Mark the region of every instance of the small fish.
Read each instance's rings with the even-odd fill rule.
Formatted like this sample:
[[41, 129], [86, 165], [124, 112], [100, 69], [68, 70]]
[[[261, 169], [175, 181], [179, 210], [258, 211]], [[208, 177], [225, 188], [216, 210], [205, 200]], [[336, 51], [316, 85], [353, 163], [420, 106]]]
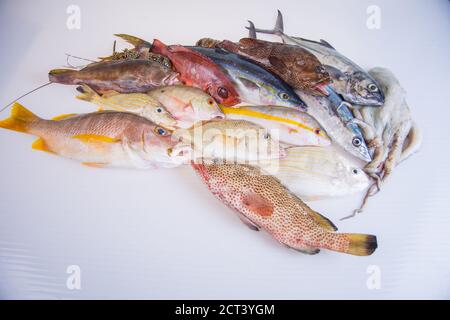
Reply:
[[152, 46], [152, 52], [166, 56], [170, 59], [176, 71], [180, 73], [180, 79], [184, 84], [200, 88], [212, 96], [218, 103], [228, 106], [233, 106], [240, 102], [239, 96], [232, 82], [225, 74], [221, 68], [208, 58], [201, 54], [189, 48], [178, 45], [167, 46], [159, 40], [155, 39]]
[[277, 76], [269, 72], [263, 68], [235, 54], [219, 48], [214, 49], [199, 47], [192, 47], [192, 49], [208, 57], [225, 70], [228, 75], [235, 85], [242, 102], [257, 105], [273, 105], [289, 107], [295, 109], [307, 110], [307, 106], [298, 96], [293, 89]]
[[96, 167], [123, 167], [143, 169], [162, 167], [168, 168], [177, 166], [185, 162], [184, 154], [169, 154], [170, 149], [179, 142], [172, 138], [171, 131], [155, 125], [154, 123], [144, 118], [131, 113], [108, 111], [85, 114], [60, 116], [55, 120], [43, 120], [16, 102], [12, 108], [10, 117], [0, 122], [0, 127], [37, 136], [40, 138], [32, 144], [33, 149], [44, 151], [75, 160], [80, 161], [86, 165]]
[[258, 164], [263, 170], [274, 175], [280, 182], [296, 195], [302, 199], [307, 201], [349, 195], [367, 189], [370, 181], [367, 175], [355, 164], [344, 157], [333, 148], [317, 147], [292, 147], [286, 149], [286, 156], [281, 159], [261, 161]]
[[277, 75], [296, 90], [304, 90], [317, 94], [317, 87], [330, 82], [330, 78], [328, 73], [316, 57], [308, 51], [298, 46], [288, 45], [249, 38], [243, 38], [237, 44], [226, 40], [219, 43], [217, 46], [232, 52], [243, 56], [259, 64], [269, 71]]
[[155, 61], [137, 59], [139, 60], [121, 60], [101, 62], [95, 63], [80, 70], [64, 69], [54, 69], [49, 72], [49, 82], [73, 85], [77, 85], [86, 84], [99, 93], [104, 93], [111, 90], [121, 93], [133, 93], [146, 92], [156, 87], [167, 85], [179, 84], [178, 75], [179, 74]]
[[173, 150], [177, 154], [181, 153], [186, 150], [191, 150], [190, 154], [194, 161], [201, 158], [214, 159], [217, 163], [224, 160], [245, 163], [249, 161], [257, 161], [261, 159], [274, 159], [283, 157], [285, 153], [276, 140], [272, 139], [269, 130], [251, 122], [242, 120], [211, 120], [206, 122], [198, 123], [188, 130], [176, 130], [173, 135], [181, 141]]
[[363, 234], [336, 233], [337, 227], [326, 218], [310, 208], [299, 198], [290, 193], [276, 178], [262, 173], [260, 169], [254, 166], [235, 164], [212, 164], [208, 162], [192, 163], [192, 167], [198, 172], [204, 182], [212, 193], [225, 204], [236, 211], [244, 223], [254, 230], [262, 229], [269, 233], [274, 239], [288, 247], [304, 253], [317, 254], [321, 248], [359, 256], [371, 255], [377, 248], [377, 240], [375, 236]]
[[329, 99], [329, 97], [309, 94], [305, 92], [297, 91], [302, 100], [306, 102], [309, 107], [308, 114], [315, 118], [318, 122], [325, 130], [330, 138], [339, 146], [352, 155], [366, 162], [370, 162], [371, 158], [367, 146], [361, 136], [355, 133], [350, 129], [346, 125], [341, 119], [336, 111], [337, 106]]
[[172, 130], [177, 126], [177, 120], [168, 112], [166, 108], [148, 95], [144, 93], [133, 93], [125, 94], [115, 93], [110, 93], [102, 95], [97, 94], [93, 89], [86, 85], [83, 85], [77, 89], [81, 94], [77, 96], [78, 99], [87, 101], [95, 104], [99, 106], [99, 111], [110, 110], [134, 113], [148, 119], [156, 124]]
[[224, 107], [223, 105], [222, 110], [225, 114], [227, 119], [244, 120], [256, 123], [270, 130], [277, 130], [278, 134], [278, 140], [282, 143], [298, 146], [327, 146], [331, 144], [331, 140], [326, 133], [317, 122], [317, 121], [307, 114], [299, 111], [284, 107], [272, 106], [242, 106], [238, 108]]
[[147, 93], [148, 97], [154, 100], [159, 104], [165, 107], [166, 109], [177, 121], [176, 126], [178, 128], [189, 128], [198, 121], [216, 119], [224, 119], [225, 117], [223, 113], [213, 98], [202, 90], [198, 88], [180, 85], [174, 86], [167, 86], [154, 89]]
[[279, 10], [275, 28], [271, 30], [256, 29], [251, 21], [248, 28], [251, 34], [262, 33], [278, 35], [283, 41], [286, 44], [294, 45], [304, 49], [315, 55], [323, 65], [333, 81], [330, 85], [335, 91], [343, 96], [346, 101], [357, 105], [378, 106], [382, 106], [384, 102], [384, 94], [378, 83], [373, 77], [351, 60], [341, 54], [325, 40], [318, 42], [298, 37], [289, 36], [284, 33], [283, 18]]

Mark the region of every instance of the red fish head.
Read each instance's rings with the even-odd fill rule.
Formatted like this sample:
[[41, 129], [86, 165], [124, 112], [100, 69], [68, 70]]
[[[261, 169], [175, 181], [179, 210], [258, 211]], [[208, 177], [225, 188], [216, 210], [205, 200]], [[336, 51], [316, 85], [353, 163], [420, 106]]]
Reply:
[[226, 106], [233, 106], [241, 102], [238, 94], [231, 82], [229, 84], [225, 82], [225, 83], [221, 82], [219, 83], [215, 82], [208, 86], [207, 90], [206, 90], [208, 94], [214, 98], [219, 104]]

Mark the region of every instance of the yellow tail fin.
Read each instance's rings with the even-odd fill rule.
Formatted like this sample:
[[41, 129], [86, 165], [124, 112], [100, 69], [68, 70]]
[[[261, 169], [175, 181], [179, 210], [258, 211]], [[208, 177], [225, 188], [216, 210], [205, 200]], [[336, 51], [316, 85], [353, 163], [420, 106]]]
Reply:
[[86, 101], [91, 102], [96, 98], [100, 96], [91, 88], [87, 85], [84, 84], [77, 88], [77, 90], [82, 94], [77, 95], [76, 98], [82, 100]]
[[376, 250], [377, 246], [377, 240], [376, 236], [363, 234], [340, 234], [346, 236], [349, 241], [348, 249], [343, 252], [350, 254], [360, 256], [367, 256], [372, 254]]
[[25, 133], [29, 132], [30, 127], [32, 123], [41, 119], [38, 117], [19, 103], [15, 102], [12, 107], [10, 117], [1, 121], [0, 122], [0, 127], [3, 128], [20, 132], [25, 132]]

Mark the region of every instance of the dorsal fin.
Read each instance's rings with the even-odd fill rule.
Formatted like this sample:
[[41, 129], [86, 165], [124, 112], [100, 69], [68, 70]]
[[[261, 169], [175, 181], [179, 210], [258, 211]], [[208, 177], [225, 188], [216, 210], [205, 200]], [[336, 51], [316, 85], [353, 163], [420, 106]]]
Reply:
[[332, 49], [336, 50], [330, 43], [322, 39], [320, 39], [320, 43], [325, 46]]
[[337, 227], [327, 218], [323, 216], [315, 211], [311, 209], [309, 212], [310, 216], [320, 225], [324, 228], [329, 231], [337, 231]]

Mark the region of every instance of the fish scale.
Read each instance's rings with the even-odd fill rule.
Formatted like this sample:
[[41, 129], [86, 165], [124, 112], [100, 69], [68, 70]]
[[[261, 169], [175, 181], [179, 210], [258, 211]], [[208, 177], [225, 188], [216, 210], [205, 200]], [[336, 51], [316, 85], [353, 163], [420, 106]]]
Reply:
[[173, 140], [170, 132], [144, 118], [131, 113], [108, 111], [76, 115], [58, 120], [45, 120], [38, 117], [16, 102], [11, 110], [11, 116], [4, 120], [0, 121], [0, 127], [7, 129], [39, 136], [32, 146], [35, 149], [48, 152], [83, 162], [83, 164], [99, 167], [107, 166], [140, 168], [171, 167], [177, 166], [186, 161], [183, 155], [176, 154], [172, 156], [169, 155], [169, 149], [173, 148], [179, 141]]
[[204, 162], [198, 163], [192, 163], [192, 167], [196, 170], [211, 192], [225, 204], [236, 211], [246, 224], [257, 230], [262, 229], [268, 232], [274, 239], [288, 247], [305, 253], [312, 254], [318, 253], [320, 248], [356, 255], [371, 255], [377, 247], [376, 237], [371, 235], [339, 233], [335, 233], [336, 227], [326, 218], [311, 209], [301, 200], [289, 192], [276, 178], [264, 174], [256, 167], [248, 165], [232, 164], [217, 164]]

